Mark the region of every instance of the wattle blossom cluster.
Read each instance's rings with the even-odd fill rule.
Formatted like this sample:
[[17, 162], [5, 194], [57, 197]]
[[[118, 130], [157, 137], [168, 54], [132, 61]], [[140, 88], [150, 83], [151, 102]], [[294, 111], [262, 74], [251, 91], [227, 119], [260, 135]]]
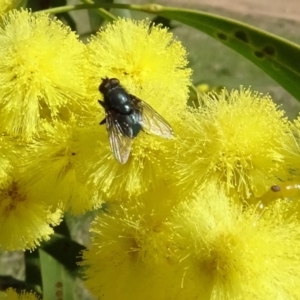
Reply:
[[[14, 10], [2, 15], [0, 26], [0, 142], [0, 249], [6, 251], [33, 249], [53, 235], [53, 227], [59, 224], [65, 211], [75, 215], [100, 208], [103, 203], [107, 203], [106, 211], [101, 211], [91, 225], [91, 243], [83, 253], [84, 283], [95, 296], [104, 299], [156, 299], [161, 300], [188, 299], [221, 300], [242, 299], [299, 299], [300, 249], [300, 227], [297, 203], [300, 197], [298, 181], [300, 171], [299, 130], [299, 119], [291, 122], [269, 96], [260, 94], [247, 89], [202, 94], [197, 108], [187, 107], [192, 72], [188, 65], [186, 49], [172, 34], [160, 26], [150, 26], [150, 22], [120, 19], [104, 27], [84, 45], [77, 35], [55, 18], [22, 10]], [[112, 155], [105, 126], [98, 125], [105, 115], [97, 100], [104, 97], [98, 90], [101, 78], [118, 78], [126, 90], [149, 104], [170, 123], [175, 133], [174, 139], [167, 139], [142, 132], [134, 139], [128, 163], [121, 165]], [[36, 299], [34, 294], [16, 296], [14, 291], [7, 290], [12, 299]]]

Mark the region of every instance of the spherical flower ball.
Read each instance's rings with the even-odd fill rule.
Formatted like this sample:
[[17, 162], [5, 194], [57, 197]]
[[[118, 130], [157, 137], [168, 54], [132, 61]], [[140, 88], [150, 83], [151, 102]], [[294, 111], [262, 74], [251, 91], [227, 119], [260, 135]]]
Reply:
[[[98, 195], [98, 190], [102, 186], [88, 186], [89, 177], [86, 173], [87, 166], [98, 163], [102, 156], [93, 155], [92, 157], [91, 153], [97, 153], [98, 149], [102, 149], [101, 136], [95, 129], [101, 130], [97, 122], [92, 126], [88, 127], [86, 123], [82, 124], [79, 119], [74, 116], [67, 122], [55, 121], [50, 124], [46, 122], [42, 123], [40, 134], [27, 147], [24, 162], [23, 180], [26, 182], [31, 192], [35, 197], [43, 199], [44, 202], [53, 207], [57, 207], [76, 215], [100, 207], [103, 201]], [[104, 147], [109, 151], [106, 139]]]
[[173, 269], [172, 250], [172, 244], [168, 238], [169, 230], [167, 224], [171, 209], [169, 203], [163, 202], [163, 197], [159, 197], [159, 192], [153, 196], [153, 190], [152, 195], [153, 201], [148, 201], [152, 194], [150, 193], [140, 201], [135, 200], [129, 203], [128, 201], [123, 205], [110, 204], [105, 212], [100, 213], [92, 223], [90, 231], [92, 236], [90, 246], [83, 253], [83, 261], [81, 264], [84, 268], [84, 272], [83, 276], [85, 285], [90, 292], [95, 296], [104, 299], [141, 299], [150, 300], [154, 298], [159, 300], [168, 299], [172, 299], [172, 276]]
[[125, 164], [121, 164], [115, 159], [109, 145], [109, 138], [106, 128], [94, 122], [88, 124], [82, 128], [80, 136], [77, 142], [82, 159], [78, 167], [79, 170], [78, 175], [86, 182], [90, 189], [96, 191], [99, 198], [105, 200], [119, 200], [123, 198], [138, 196], [162, 184], [169, 184], [174, 180], [174, 175], [170, 170], [173, 163], [175, 152], [175, 139], [167, 139], [142, 132], [132, 141], [132, 146], [130, 155], [128, 160]]
[[12, 135], [17, 135], [26, 140], [31, 138], [40, 130], [41, 118], [50, 121], [56, 118], [67, 119], [69, 111], [79, 111], [85, 107], [84, 97], [86, 89], [84, 72], [86, 63], [85, 54], [85, 47], [78, 39], [75, 33], [60, 21], [45, 14], [34, 14], [25, 10], [12, 10], [4, 16], [0, 28], [0, 54], [2, 58], [0, 64], [0, 126], [1, 130]]
[[7, 135], [2, 134], [0, 138], [0, 225], [2, 230], [0, 236], [0, 249], [3, 251], [34, 250], [41, 242], [49, 239], [50, 235], [54, 233], [53, 227], [59, 224], [61, 220], [62, 214], [61, 210], [52, 206], [44, 202], [45, 193], [38, 196], [31, 191], [31, 182], [24, 181], [23, 167], [25, 154], [27, 151], [25, 144]]
[[62, 213], [59, 209], [51, 209], [51, 207], [44, 202], [42, 198], [38, 198], [31, 194], [28, 188], [28, 185], [24, 183], [16, 170], [14, 170], [10, 175], [10, 180], [7, 181], [6, 186], [2, 187], [0, 191], [0, 225], [2, 230], [0, 236], [0, 249], [8, 251], [25, 250], [34, 250], [41, 242], [50, 238], [50, 235], [54, 233], [53, 226], [60, 224]]
[[110, 148], [106, 129], [97, 122], [100, 116], [92, 118], [84, 119], [71, 118], [69, 122], [56, 121], [52, 124], [44, 123], [39, 135], [26, 148], [23, 177], [32, 192], [36, 197], [40, 197], [51, 206], [60, 207], [74, 214], [80, 214], [92, 209], [99, 208], [104, 201], [118, 201], [143, 194], [150, 189], [163, 184], [167, 185], [171, 183], [172, 174], [168, 172], [174, 153], [174, 140], [163, 139], [143, 133], [133, 141], [132, 156], [125, 165], [120, 164], [113, 156]]
[[[98, 92], [98, 88], [104, 78], [117, 78], [120, 84], [129, 95], [133, 95], [150, 105], [156, 112], [146, 116], [142, 113], [142, 118], [150, 119], [151, 126], [161, 127], [157, 112], [173, 127], [173, 121], [176, 115], [185, 108], [188, 97], [191, 71], [187, 66], [186, 51], [179, 41], [175, 39], [171, 33], [159, 26], [151, 26], [149, 21], [136, 21], [129, 19], [120, 19], [104, 27], [88, 42], [87, 51], [89, 63], [87, 67], [89, 75], [87, 79], [90, 93], [89, 98], [103, 100], [104, 95]], [[96, 152], [91, 153], [88, 167], [82, 170], [82, 174], [87, 174], [90, 182], [100, 190], [106, 198], [117, 198], [124, 195], [129, 197], [134, 195], [141, 194], [170, 177], [168, 171], [174, 155], [174, 141], [162, 133], [158, 136], [146, 133], [141, 130], [132, 142], [132, 146], [126, 147], [126, 151], [130, 152], [128, 161], [122, 165], [113, 158], [112, 152], [118, 152], [118, 149], [110, 149], [106, 147], [97, 148]], [[105, 138], [103, 145], [109, 144], [109, 138], [112, 134], [111, 130], [106, 130], [106, 124], [98, 127], [99, 134], [98, 139]], [[104, 119], [104, 109], [99, 105], [100, 116], [98, 122]], [[94, 143], [91, 139], [89, 144]]]
[[227, 197], [225, 191], [220, 190], [215, 183], [209, 183], [206, 189], [172, 205], [172, 196], [153, 191], [136, 201], [126, 202], [118, 206], [110, 204], [105, 212], [100, 213], [93, 223], [91, 229], [92, 237], [90, 246], [83, 252], [84, 282], [93, 295], [107, 299], [153, 299], [153, 294], [157, 300], [171, 299], [202, 299], [206, 300], [229, 299], [277, 299], [276, 295], [282, 295], [281, 299], [296, 299], [300, 291], [297, 285], [300, 266], [298, 255], [300, 248], [300, 235], [299, 222], [294, 215], [289, 215], [289, 203], [284, 201], [276, 203], [263, 212], [252, 206], [245, 207], [240, 203], [236, 204], [235, 199]]
[[96, 34], [90, 41], [87, 46], [89, 63], [88, 67], [90, 75], [88, 79], [89, 89], [92, 93], [91, 97], [94, 98], [98, 96], [98, 87], [101, 82], [102, 78], [115, 78], [119, 79], [121, 85], [131, 94], [145, 101], [150, 105], [168, 121], [171, 121], [176, 114], [185, 107], [188, 97], [190, 82], [191, 69], [186, 67], [188, 63], [186, 50], [178, 40], [174, 38], [173, 34], [160, 26], [154, 25], [150, 27], [150, 21], [146, 20], [140, 21], [129, 19], [119, 19], [107, 25]]
[[193, 299], [214, 300], [221, 299], [225, 300], [238, 299], [250, 300], [255, 299], [267, 300], [278, 299], [298, 299], [300, 292], [298, 283], [300, 267], [299, 255], [300, 245], [300, 231], [299, 222], [294, 215], [287, 217], [289, 203], [284, 201], [278, 202], [263, 212], [257, 210], [250, 205], [247, 209], [241, 204], [237, 204], [214, 184], [208, 184], [206, 189], [196, 193], [189, 199], [180, 203], [173, 211], [169, 221], [169, 226], [173, 228], [172, 242], [177, 246], [176, 256], [178, 260], [178, 270], [174, 273], [174, 277], [177, 295], [169, 299]]
[[176, 184], [180, 185], [185, 193], [205, 186], [207, 182], [214, 180], [229, 193], [235, 194], [239, 197], [248, 198], [252, 196], [259, 196], [266, 192], [272, 184], [274, 178], [286, 177], [289, 169], [289, 163], [287, 159], [294, 147], [294, 138], [291, 132], [289, 123], [284, 113], [272, 100], [269, 96], [241, 88], [242, 89], [229, 92], [225, 90], [218, 94], [210, 93], [201, 95], [202, 105], [197, 109], [191, 109], [182, 114], [180, 130], [177, 141], [177, 157], [175, 161], [178, 176]]

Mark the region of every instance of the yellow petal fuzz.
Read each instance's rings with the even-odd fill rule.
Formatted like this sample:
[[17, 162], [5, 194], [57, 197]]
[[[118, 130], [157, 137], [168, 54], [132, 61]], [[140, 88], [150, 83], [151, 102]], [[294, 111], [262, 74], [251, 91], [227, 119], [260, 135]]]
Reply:
[[294, 218], [286, 218], [286, 204], [282, 201], [271, 207], [261, 215], [251, 208], [243, 211], [242, 206], [234, 204], [226, 197], [224, 192], [218, 191], [216, 187], [210, 186], [200, 194], [195, 194], [192, 201], [180, 203], [173, 212], [173, 216], [170, 220], [170, 226], [173, 226], [173, 241], [177, 246], [178, 268], [181, 268], [181, 272], [177, 272], [177, 287], [179, 295], [177, 299], [227, 300], [236, 299], [250, 300], [254, 299], [273, 300], [298, 299], [300, 292], [298, 283], [300, 267], [299, 255], [300, 245], [300, 229], [298, 221]]
[[299, 253], [300, 247], [300, 229], [298, 220], [289, 214], [290, 205], [282, 200], [262, 212], [236, 203], [213, 184], [208, 184], [207, 188], [195, 194], [187, 201], [175, 202], [173, 196], [160, 190], [148, 192], [144, 197], [127, 202], [120, 206], [110, 205], [107, 211], [100, 214], [91, 225], [92, 238], [90, 247], [83, 254], [84, 278], [86, 287], [97, 297], [105, 299], [153, 299], [153, 294], [157, 300], [188, 300], [192, 299], [213, 300], [251, 299], [272, 300], [296, 299], [300, 292], [298, 284], [298, 276], [300, 269]]
[[55, 121], [53, 126], [46, 123], [40, 137], [28, 147], [27, 161], [24, 179], [28, 184], [33, 193], [51, 205], [61, 205], [75, 215], [99, 207], [106, 199], [111, 201], [125, 199], [129, 196], [136, 196], [162, 184], [168, 184], [173, 178], [171, 173], [166, 172], [170, 167], [174, 153], [174, 141], [141, 133], [133, 142], [132, 156], [126, 164], [122, 165], [114, 158], [110, 148], [106, 128], [99, 125], [98, 118], [80, 122], [76, 118], [67, 123]]
[[[119, 19], [98, 32], [87, 45], [89, 77], [88, 81], [90, 94], [89, 99], [103, 99], [103, 95], [99, 94], [98, 87], [103, 77], [114, 77], [119, 79], [121, 84], [127, 91], [148, 103], [172, 125], [176, 115], [186, 107], [191, 70], [187, 66], [186, 52], [180, 42], [175, 39], [171, 33], [159, 26], [153, 26], [149, 29], [150, 21], [136, 21], [128, 19]], [[128, 162], [124, 165], [120, 165], [113, 157], [109, 149], [109, 138], [105, 126], [96, 125], [102, 118], [95, 120], [89, 120], [95, 125], [88, 125], [86, 132], [86, 143], [82, 143], [82, 151], [86, 153], [87, 161], [87, 166], [83, 165], [82, 174], [89, 177], [89, 182], [93, 189], [98, 189], [100, 198], [113, 199], [141, 194], [169, 179], [170, 162], [174, 154], [174, 141], [141, 132], [133, 139], [131, 155]], [[101, 147], [95, 145], [95, 140], [101, 139]], [[99, 112], [104, 113], [103, 108], [99, 106]], [[98, 130], [99, 136], [94, 135]], [[89, 131], [91, 126], [95, 127]]]
[[83, 98], [85, 94], [85, 90], [83, 70], [86, 63], [85, 58], [85, 46], [78, 41], [77, 37], [71, 30], [56, 19], [51, 19], [48, 15], [40, 14], [33, 14], [27, 11], [19, 11], [13, 10], [3, 17], [3, 23], [0, 27], [0, 54], [2, 58], [0, 62], [0, 92], [1, 96], [0, 103], [0, 125], [2, 130], [14, 135], [20, 135], [25, 139], [31, 138], [40, 128], [40, 122], [41, 118], [48, 120], [55, 118], [65, 118], [70, 110], [78, 110], [79, 106], [84, 106]]
[[88, 67], [90, 76], [89, 80], [90, 90], [95, 92], [91, 97], [94, 98], [98, 96], [96, 87], [100, 84], [101, 78], [108, 77], [114, 77], [119, 79], [122, 85], [126, 88], [128, 92], [145, 101], [161, 114], [169, 121], [180, 111], [185, 107], [188, 96], [188, 87], [191, 83], [190, 80], [191, 70], [187, 67], [186, 51], [179, 41], [173, 38], [173, 34], [159, 26], [153, 26], [149, 29], [150, 21], [136, 21], [129, 19], [120, 19], [115, 22], [109, 24], [100, 31], [91, 40], [88, 45], [88, 55], [90, 63]]
[[[95, 164], [99, 158], [95, 155], [90, 158], [88, 151], [95, 153], [97, 148], [101, 148], [97, 134], [94, 134], [88, 145], [86, 142], [85, 129], [76, 118], [72, 118], [68, 123], [64, 122], [54, 122], [52, 126], [45, 122], [40, 137], [28, 146], [28, 153], [27, 157], [26, 170], [24, 174], [24, 179], [30, 187], [30, 189], [37, 197], [41, 197], [46, 203], [55, 207], [62, 206], [65, 211], [69, 211], [74, 214], [80, 214], [97, 207], [101, 206], [103, 201], [99, 198], [95, 197], [96, 189], [102, 188], [98, 186], [91, 188], [86, 185], [89, 179], [85, 173], [87, 166]], [[90, 147], [87, 152], [82, 151], [82, 147]], [[99, 130], [100, 126], [96, 123], [95, 127]]]
[[101, 299], [143, 299], [147, 300], [156, 299], [170, 299], [169, 294], [172, 288], [168, 279], [172, 273], [172, 260], [170, 260], [172, 250], [168, 242], [167, 235], [168, 230], [166, 223], [169, 212], [168, 207], [163, 203], [150, 210], [148, 205], [143, 202], [136, 202], [126, 207], [122, 206], [118, 207], [111, 207], [107, 213], [100, 214], [93, 223], [91, 228], [92, 240], [90, 248], [83, 253], [84, 278], [86, 287], [97, 297], [101, 297]]
[[80, 150], [86, 158], [86, 162], [81, 165], [81, 174], [88, 178], [89, 185], [92, 189], [96, 190], [99, 197], [108, 200], [114, 200], [139, 195], [147, 191], [171, 180], [173, 174], [168, 172], [171, 166], [174, 155], [174, 140], [170, 140], [150, 135], [141, 132], [133, 141], [132, 151], [128, 162], [123, 165], [117, 162], [110, 150], [107, 132], [105, 126], [94, 125], [86, 126], [81, 135], [81, 139], [79, 142]]
[[61, 211], [57, 210], [51, 211], [50, 207], [44, 203], [41, 198], [37, 198], [28, 192], [27, 188], [28, 187], [14, 177], [11, 177], [9, 182], [4, 187], [0, 188], [0, 225], [1, 229], [0, 240], [0, 248], [3, 250], [9, 250], [9, 251], [33, 249], [39, 245], [41, 241], [48, 240], [50, 235], [53, 234], [53, 230], [52, 226], [58, 225], [61, 220]]
[[7, 184], [10, 179], [9, 173], [10, 174], [13, 168], [13, 162], [20, 160], [20, 153], [17, 154], [17, 145], [14, 144], [9, 138], [10, 137], [5, 136], [1, 135], [3, 136], [0, 136], [0, 188], [3, 188]]
[[10, 288], [5, 291], [1, 291], [0, 294], [0, 300], [37, 300], [41, 299], [35, 294], [36, 293], [23, 291], [19, 294], [14, 290], [15, 289]]
[[262, 195], [272, 184], [275, 177], [286, 177], [289, 166], [287, 159], [295, 143], [287, 120], [283, 112], [272, 102], [271, 98], [248, 90], [241, 89], [230, 92], [224, 90], [219, 94], [203, 94], [202, 99], [205, 104], [201, 106], [196, 110], [186, 112], [182, 118], [177, 148], [179, 157], [176, 161], [178, 173], [178, 182], [185, 191], [203, 187], [211, 180], [218, 182], [220, 186], [224, 185], [227, 191], [237, 193], [239, 197], [248, 197], [252, 195]]

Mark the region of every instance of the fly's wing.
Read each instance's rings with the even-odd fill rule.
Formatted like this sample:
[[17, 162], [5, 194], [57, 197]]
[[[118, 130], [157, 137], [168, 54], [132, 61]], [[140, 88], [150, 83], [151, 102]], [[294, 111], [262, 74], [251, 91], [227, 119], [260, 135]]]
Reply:
[[169, 123], [158, 113], [149, 105], [140, 99], [139, 99], [133, 95], [130, 95], [132, 99], [132, 100], [137, 107], [139, 107], [140, 113], [140, 118], [139, 122], [145, 131], [155, 135], [170, 139], [173, 138], [174, 134], [173, 130]]
[[131, 149], [132, 139], [122, 134], [120, 124], [118, 123], [117, 116], [114, 116], [114, 113], [108, 112], [106, 116], [106, 124], [109, 137], [109, 139], [111, 150], [114, 156], [119, 163], [124, 164], [126, 163], [129, 157]]

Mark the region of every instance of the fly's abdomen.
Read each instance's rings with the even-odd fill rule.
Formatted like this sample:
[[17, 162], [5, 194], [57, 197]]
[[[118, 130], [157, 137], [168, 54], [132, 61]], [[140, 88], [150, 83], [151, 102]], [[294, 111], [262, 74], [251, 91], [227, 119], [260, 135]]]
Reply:
[[135, 111], [130, 114], [124, 115], [121, 114], [117, 116], [117, 124], [118, 122], [120, 132], [124, 135], [130, 138], [132, 138], [136, 137], [141, 130], [142, 128], [139, 122], [138, 121], [138, 116]]

